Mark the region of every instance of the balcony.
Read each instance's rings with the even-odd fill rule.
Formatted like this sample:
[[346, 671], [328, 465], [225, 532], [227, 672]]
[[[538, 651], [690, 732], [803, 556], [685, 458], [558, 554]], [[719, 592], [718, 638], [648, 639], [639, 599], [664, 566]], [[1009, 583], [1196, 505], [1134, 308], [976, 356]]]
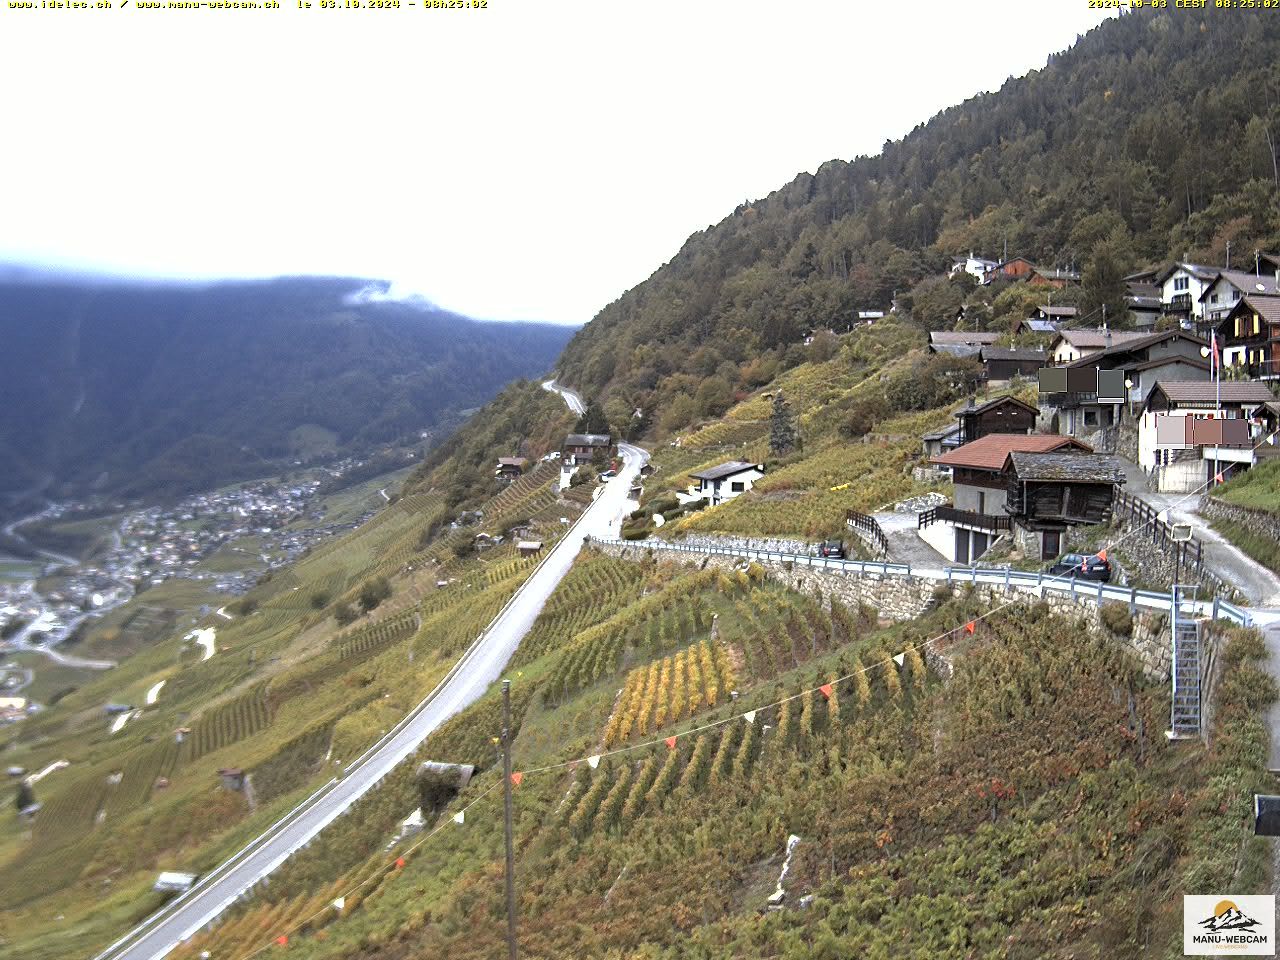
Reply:
[[965, 526], [993, 532], [1008, 532], [1012, 530], [1012, 521], [1010, 517], [985, 514], [943, 505], [921, 512], [918, 516], [918, 528], [923, 529], [936, 522], [942, 522]]
[[1164, 305], [1164, 312], [1169, 313], [1185, 313], [1191, 311], [1192, 307], [1192, 299], [1190, 293], [1183, 292], [1173, 295], [1170, 301]]

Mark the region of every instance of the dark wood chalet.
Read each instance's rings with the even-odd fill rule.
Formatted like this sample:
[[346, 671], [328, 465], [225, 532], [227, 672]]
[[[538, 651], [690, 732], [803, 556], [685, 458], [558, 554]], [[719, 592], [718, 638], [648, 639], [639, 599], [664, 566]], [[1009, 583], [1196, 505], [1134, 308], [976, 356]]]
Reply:
[[971, 403], [954, 414], [959, 422], [959, 446], [990, 434], [1026, 434], [1033, 431], [1039, 411], [1037, 407], [1009, 395], [1004, 395], [975, 406]]
[[1059, 529], [1069, 525], [1098, 524], [1109, 521], [1116, 487], [1126, 481], [1118, 460], [1115, 456], [1074, 452], [1031, 453], [1014, 451], [1010, 455], [1004, 471], [1007, 485], [1006, 511], [1018, 523], [1032, 530]]

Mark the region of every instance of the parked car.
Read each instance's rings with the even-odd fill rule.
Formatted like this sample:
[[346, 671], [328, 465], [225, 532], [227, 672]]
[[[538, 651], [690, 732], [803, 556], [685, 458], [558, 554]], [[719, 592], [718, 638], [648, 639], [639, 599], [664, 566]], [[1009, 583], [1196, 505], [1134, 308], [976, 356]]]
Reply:
[[600, 481], [606, 481], [613, 478], [617, 475], [615, 470], [610, 469], [602, 472], [598, 475]]
[[829, 540], [821, 543], [818, 548], [818, 555], [825, 558], [846, 559], [846, 553], [842, 541], [836, 540]]
[[1051, 565], [1048, 572], [1053, 575], [1103, 582], [1107, 582], [1111, 579], [1112, 569], [1109, 561], [1096, 555], [1087, 555], [1076, 553], [1069, 553], [1063, 555]]

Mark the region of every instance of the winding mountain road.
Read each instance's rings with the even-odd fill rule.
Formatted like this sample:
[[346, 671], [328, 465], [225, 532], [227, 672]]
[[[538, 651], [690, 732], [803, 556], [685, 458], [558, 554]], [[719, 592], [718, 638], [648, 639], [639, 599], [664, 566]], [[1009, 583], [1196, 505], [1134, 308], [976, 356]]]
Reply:
[[[615, 537], [629, 508], [628, 491], [649, 453], [632, 445], [620, 444], [624, 466], [555, 546], [443, 681], [405, 719], [325, 787], [178, 898], [97, 956], [96, 960], [157, 960], [216, 918], [257, 882], [263, 879], [411, 755], [434, 729], [482, 696], [500, 674], [548, 598], [568, 571], [587, 537]], [[575, 393], [549, 382], [543, 386], [561, 394], [575, 413], [582, 405]]]

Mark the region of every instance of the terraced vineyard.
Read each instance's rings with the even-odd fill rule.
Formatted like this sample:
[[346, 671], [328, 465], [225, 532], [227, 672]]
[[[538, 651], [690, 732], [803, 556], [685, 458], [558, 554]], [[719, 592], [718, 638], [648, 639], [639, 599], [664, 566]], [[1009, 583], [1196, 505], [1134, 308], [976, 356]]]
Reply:
[[271, 722], [265, 683], [203, 714], [191, 728], [191, 734], [184, 740], [181, 756], [182, 762], [189, 762], [253, 735], [266, 727]]
[[690, 716], [705, 707], [713, 707], [733, 689], [734, 675], [723, 647], [704, 640], [673, 655], [632, 670], [627, 676], [620, 700], [605, 730], [604, 745], [610, 748], [634, 736], [638, 737]]

